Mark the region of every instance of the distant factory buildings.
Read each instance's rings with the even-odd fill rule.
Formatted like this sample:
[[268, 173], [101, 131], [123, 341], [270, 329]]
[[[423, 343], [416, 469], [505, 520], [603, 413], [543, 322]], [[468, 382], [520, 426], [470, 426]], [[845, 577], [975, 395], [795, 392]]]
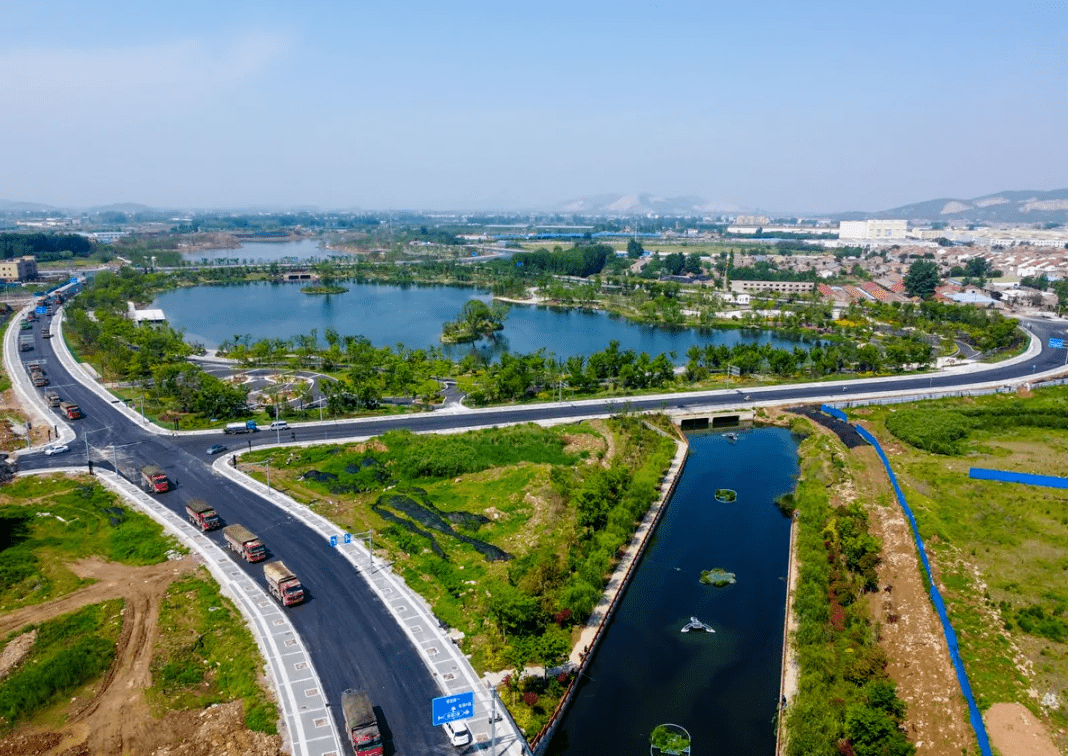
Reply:
[[862, 221], [842, 221], [839, 226], [839, 239], [860, 240], [875, 240], [902, 239], [906, 238], [907, 220], [881, 220], [869, 219]]

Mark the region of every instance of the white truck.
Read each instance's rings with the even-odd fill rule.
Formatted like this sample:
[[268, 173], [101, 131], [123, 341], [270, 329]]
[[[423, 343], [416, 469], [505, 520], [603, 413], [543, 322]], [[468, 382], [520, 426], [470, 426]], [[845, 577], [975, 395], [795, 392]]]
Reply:
[[297, 576], [280, 561], [265, 564], [263, 568], [269, 591], [282, 605], [287, 607], [302, 602], [304, 594], [302, 586]]

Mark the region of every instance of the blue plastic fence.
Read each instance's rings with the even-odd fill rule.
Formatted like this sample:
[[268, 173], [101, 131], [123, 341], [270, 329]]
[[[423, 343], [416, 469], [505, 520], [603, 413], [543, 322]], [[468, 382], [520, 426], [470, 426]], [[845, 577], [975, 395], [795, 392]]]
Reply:
[[1068, 489], [1068, 478], [980, 468], [970, 468], [969, 475], [971, 479], [990, 480], [1000, 482], [1018, 483], [1032, 485], [1064, 489]]
[[[929, 582], [931, 600], [940, 619], [961, 690], [969, 709], [970, 720], [983, 756], [993, 756], [981, 713], [975, 701], [963, 663], [959, 655], [957, 638], [947, 614], [944, 602], [932, 576], [923, 541], [916, 521], [887, 458], [877, 439], [861, 426], [854, 426], [858, 434], [874, 447], [883, 464], [893, 488], [897, 499], [911, 526], [924, 570]], [[844, 421], [848, 421], [843, 412], [823, 404], [820, 409], [828, 414]]]
[[829, 405], [823, 404], [825, 405], [821, 405], [821, 411], [844, 422], [848, 422], [848, 418], [845, 413], [840, 410]]

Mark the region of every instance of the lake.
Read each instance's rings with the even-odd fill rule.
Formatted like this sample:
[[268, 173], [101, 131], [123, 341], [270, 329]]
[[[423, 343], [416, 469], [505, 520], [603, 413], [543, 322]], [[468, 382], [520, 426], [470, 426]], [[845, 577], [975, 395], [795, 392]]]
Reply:
[[[342, 335], [364, 335], [377, 347], [403, 345], [409, 348], [441, 347], [440, 336], [443, 324], [456, 318], [469, 298], [492, 302], [489, 291], [460, 287], [345, 283], [350, 291], [335, 295], [309, 295], [301, 293], [301, 283], [260, 283], [189, 287], [161, 293], [152, 305], [163, 310], [170, 325], [185, 331], [187, 340], [212, 348], [239, 335], [250, 334], [253, 341], [263, 338], [289, 339], [316, 329], [321, 342], [325, 329], [332, 328]], [[655, 355], [676, 351], [675, 363], [683, 363], [689, 347], [709, 344], [768, 343], [786, 349], [803, 343], [758, 330], [674, 329], [638, 324], [603, 312], [517, 305], [510, 308], [504, 329], [497, 337], [470, 344], [444, 346], [445, 353], [456, 360], [475, 350], [490, 360], [505, 352], [525, 354], [543, 349], [559, 358], [590, 354], [605, 349], [611, 340], [618, 340], [621, 348]]]

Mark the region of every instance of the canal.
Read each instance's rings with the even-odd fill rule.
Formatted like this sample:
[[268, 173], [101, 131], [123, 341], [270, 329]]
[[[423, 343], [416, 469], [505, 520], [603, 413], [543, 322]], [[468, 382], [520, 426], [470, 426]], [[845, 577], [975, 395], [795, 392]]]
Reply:
[[[692, 756], [772, 756], [775, 746], [774, 722], [779, 691], [790, 521], [774, 503], [777, 497], [793, 489], [798, 471], [796, 441], [787, 429], [767, 428], [741, 431], [735, 443], [720, 433], [688, 433], [692, 450], [676, 491], [566, 714], [549, 747], [548, 754], [583, 756], [642, 756], [648, 753], [649, 733], [660, 723], [675, 723], [687, 728], [693, 740]], [[723, 588], [701, 585], [700, 571], [719, 567], [736, 574], [737, 583]], [[680, 633], [692, 615], [713, 628], [715, 633]], [[713, 494], [718, 487], [736, 490], [738, 500], [729, 504], [716, 502]]]

